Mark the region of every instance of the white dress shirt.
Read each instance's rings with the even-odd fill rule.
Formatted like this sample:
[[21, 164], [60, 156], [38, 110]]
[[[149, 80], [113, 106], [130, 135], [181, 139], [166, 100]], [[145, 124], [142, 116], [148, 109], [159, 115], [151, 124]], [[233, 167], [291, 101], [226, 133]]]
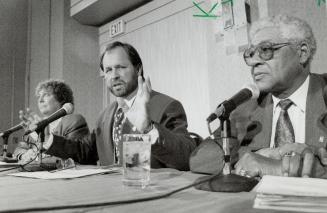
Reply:
[[[293, 103], [289, 108], [287, 111], [289, 115], [294, 131], [295, 137], [295, 142], [298, 143], [305, 143], [305, 127], [306, 107], [306, 103], [309, 84], [309, 75], [300, 87], [291, 95], [287, 98], [285, 99], [290, 99]], [[272, 131], [270, 143], [270, 147], [273, 148], [275, 143], [275, 134], [277, 121], [281, 110], [280, 106], [278, 104], [281, 99], [278, 98], [274, 96], [272, 96], [273, 102], [273, 112], [272, 127]]]

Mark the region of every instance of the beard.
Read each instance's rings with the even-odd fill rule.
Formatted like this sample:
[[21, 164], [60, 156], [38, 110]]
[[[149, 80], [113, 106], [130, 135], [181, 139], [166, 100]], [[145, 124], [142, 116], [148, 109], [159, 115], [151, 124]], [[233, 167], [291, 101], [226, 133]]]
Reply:
[[126, 97], [129, 95], [137, 88], [138, 84], [137, 79], [127, 83], [125, 81], [119, 80], [114, 82], [110, 84], [109, 89], [112, 94], [117, 97]]

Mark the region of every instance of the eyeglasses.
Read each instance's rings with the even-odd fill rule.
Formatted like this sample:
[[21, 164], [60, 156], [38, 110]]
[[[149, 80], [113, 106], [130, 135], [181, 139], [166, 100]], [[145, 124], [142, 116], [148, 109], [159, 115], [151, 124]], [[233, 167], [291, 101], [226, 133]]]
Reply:
[[267, 61], [273, 58], [274, 54], [274, 51], [280, 48], [292, 44], [288, 42], [286, 43], [278, 43], [264, 42], [255, 46], [249, 47], [251, 48], [246, 49], [243, 55], [246, 64], [250, 66], [253, 65], [249, 60], [251, 58], [258, 52], [258, 54], [259, 58], [265, 61]]

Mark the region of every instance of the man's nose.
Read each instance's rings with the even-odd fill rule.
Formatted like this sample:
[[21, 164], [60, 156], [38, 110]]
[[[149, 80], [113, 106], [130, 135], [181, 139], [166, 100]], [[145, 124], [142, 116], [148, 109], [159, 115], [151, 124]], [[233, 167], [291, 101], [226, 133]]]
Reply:
[[118, 69], [113, 69], [111, 75], [112, 73], [111, 78], [114, 79], [118, 79], [120, 77]]
[[246, 64], [249, 66], [255, 67], [256, 65], [264, 63], [263, 62], [263, 60], [257, 55], [259, 54], [254, 54], [251, 56], [246, 58]]
[[258, 64], [262, 64], [262, 60], [259, 59], [255, 57], [250, 57], [252, 58], [248, 58], [246, 64], [249, 66], [254, 67], [258, 65]]

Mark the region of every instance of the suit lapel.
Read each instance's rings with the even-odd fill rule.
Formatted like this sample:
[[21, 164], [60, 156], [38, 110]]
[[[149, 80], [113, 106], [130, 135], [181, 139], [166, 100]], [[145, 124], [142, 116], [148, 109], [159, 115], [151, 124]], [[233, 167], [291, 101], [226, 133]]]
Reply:
[[306, 105], [306, 133], [305, 131], [306, 144], [311, 145], [318, 147], [322, 146], [326, 144], [327, 137], [326, 128], [321, 122], [322, 119], [326, 113], [326, 105], [324, 99], [323, 91], [325, 83], [319, 76], [315, 74], [311, 74], [310, 77], [309, 86]]
[[256, 125], [258, 129], [255, 130], [258, 132], [254, 137], [253, 140], [254, 141], [253, 145], [254, 147], [259, 149], [261, 148], [265, 148], [270, 146], [271, 135], [272, 125], [273, 103], [271, 93], [270, 95], [269, 93], [261, 103], [254, 114], [253, 121]]
[[101, 128], [100, 126], [101, 132], [97, 132], [97, 138], [98, 152], [101, 164], [102, 165], [110, 165], [114, 163], [114, 152], [112, 136], [112, 130], [113, 120], [114, 114], [118, 106], [117, 102], [116, 102], [109, 106], [109, 107], [104, 114], [104, 117], [101, 123]]

